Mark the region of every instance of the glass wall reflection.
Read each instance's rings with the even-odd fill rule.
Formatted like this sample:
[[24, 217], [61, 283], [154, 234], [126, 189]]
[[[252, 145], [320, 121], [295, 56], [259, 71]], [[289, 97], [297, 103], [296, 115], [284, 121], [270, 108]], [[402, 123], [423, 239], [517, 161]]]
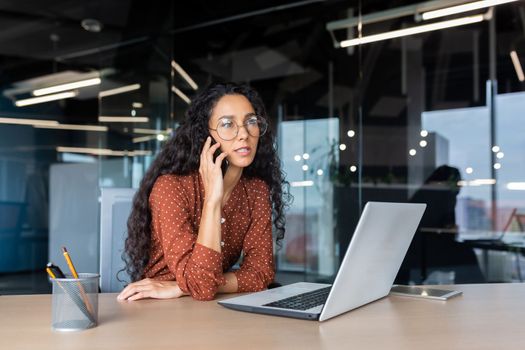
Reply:
[[[52, 261], [66, 269], [60, 249], [64, 244], [72, 254], [78, 271], [99, 271], [99, 200], [101, 187], [126, 187], [137, 186], [150, 159], [157, 150], [169, 127], [170, 46], [165, 44], [170, 41], [155, 33], [158, 29], [171, 27], [172, 16], [168, 5], [162, 9], [146, 8], [137, 2], [129, 1], [114, 3], [96, 1], [87, 5], [59, 1], [49, 5], [5, 2], [0, 2], [0, 24], [3, 33], [0, 39], [0, 217], [0, 294], [48, 293], [50, 289], [44, 269], [46, 262]], [[153, 141], [135, 142], [137, 137], [146, 135], [135, 129], [156, 130]], [[132, 119], [123, 122], [120, 117], [133, 118], [148, 113], [148, 124]], [[141, 88], [122, 91], [128, 84], [140, 83]], [[165, 15], [157, 16], [159, 12], [168, 11]]]
[[299, 271], [305, 273], [307, 278], [315, 280], [332, 277], [337, 269], [334, 230], [335, 224], [334, 207], [334, 170], [339, 166], [339, 120], [335, 118], [325, 118], [296, 121], [283, 121], [280, 125], [279, 149], [284, 171], [291, 186], [291, 193], [294, 199], [292, 204], [287, 214], [287, 234], [284, 246], [278, 253], [278, 266], [283, 271]]
[[[513, 5], [447, 15], [438, 20], [410, 19], [401, 10], [389, 17], [382, 10], [375, 13], [375, 20], [363, 13], [361, 26], [353, 34], [365, 43], [358, 47], [362, 56], [362, 78], [360, 82], [362, 97], [363, 156], [361, 189], [363, 200], [386, 199], [427, 203], [427, 210], [398, 277], [400, 283], [472, 283], [490, 281], [522, 281], [523, 258], [520, 252], [522, 241], [520, 218], [524, 203], [518, 196], [522, 175], [517, 175], [520, 167], [504, 166], [512, 163], [520, 146], [513, 127], [519, 110], [518, 91], [522, 90], [520, 68], [515, 57], [523, 35], [519, 28], [510, 24], [518, 21], [520, 8]], [[367, 39], [380, 32], [392, 34], [404, 28], [428, 29], [427, 23], [444, 23], [448, 20], [446, 28], [425, 33], [366, 43]], [[389, 70], [379, 68], [388, 64]], [[508, 144], [506, 151], [501, 144]]]
[[[98, 270], [99, 257], [100, 213], [99, 200], [101, 188], [137, 188], [151, 161], [182, 119], [190, 99], [204, 86], [213, 81], [244, 81], [259, 91], [265, 103], [294, 200], [288, 214], [287, 234], [281, 249], [275, 249], [279, 283], [297, 280], [332, 281], [366, 201], [426, 202], [429, 207], [398, 276], [400, 283], [459, 283], [522, 280], [524, 266], [521, 247], [525, 218], [523, 147], [523, 110], [525, 43], [523, 39], [524, 5], [520, 2], [424, 20], [414, 1], [401, 1], [391, 6], [380, 1], [354, 2], [323, 1], [235, 3], [227, 8], [219, 4], [147, 4], [135, 1], [113, 3], [73, 4], [57, 1], [47, 13], [38, 5], [22, 7], [15, 3], [0, 2], [0, 25], [4, 29], [0, 43], [0, 293], [46, 292], [49, 288], [42, 268], [47, 260], [59, 260], [57, 247], [65, 243], [78, 260], [80, 270]], [[342, 41], [473, 16], [477, 19], [468, 24], [340, 48]], [[89, 85], [42, 93], [41, 97], [65, 92], [53, 101], [24, 105], [40, 89], [87, 80]], [[385, 16], [385, 10], [395, 10], [396, 17]]]

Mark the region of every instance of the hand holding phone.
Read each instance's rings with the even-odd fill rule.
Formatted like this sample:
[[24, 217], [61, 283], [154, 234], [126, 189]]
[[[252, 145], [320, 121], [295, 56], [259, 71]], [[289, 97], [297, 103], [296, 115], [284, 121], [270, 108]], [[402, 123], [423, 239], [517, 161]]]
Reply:
[[220, 143], [216, 143], [212, 145], [212, 137], [209, 136], [205, 142], [201, 153], [199, 170], [205, 189], [205, 200], [214, 203], [221, 203], [223, 195], [223, 173], [221, 167], [224, 159], [227, 155], [226, 153], [220, 151]]
[[[225, 175], [228, 168], [228, 161], [226, 160], [225, 159], [222, 163], [221, 167], [223, 176]], [[213, 161], [215, 162], [217, 158], [222, 152], [220, 148], [219, 148], [214, 152], [213, 157]], [[211, 144], [212, 146], [216, 144], [217, 142], [212, 138]]]

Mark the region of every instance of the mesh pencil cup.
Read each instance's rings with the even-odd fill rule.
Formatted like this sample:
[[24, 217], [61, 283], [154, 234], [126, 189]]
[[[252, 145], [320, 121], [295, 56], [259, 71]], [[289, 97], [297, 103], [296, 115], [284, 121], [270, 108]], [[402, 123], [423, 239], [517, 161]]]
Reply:
[[79, 331], [97, 326], [98, 314], [98, 297], [99, 275], [90, 273], [80, 273], [78, 278], [57, 278], [51, 280], [53, 285], [52, 292], [52, 329], [58, 331]]

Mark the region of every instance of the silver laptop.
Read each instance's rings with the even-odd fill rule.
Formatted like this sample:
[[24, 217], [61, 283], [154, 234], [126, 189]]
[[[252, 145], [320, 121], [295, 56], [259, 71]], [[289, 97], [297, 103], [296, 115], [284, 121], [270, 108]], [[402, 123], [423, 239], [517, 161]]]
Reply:
[[373, 202], [367, 202], [333, 285], [303, 282], [219, 301], [219, 305], [236, 310], [306, 319], [323, 321], [384, 297], [388, 295], [403, 260], [426, 207], [425, 204]]

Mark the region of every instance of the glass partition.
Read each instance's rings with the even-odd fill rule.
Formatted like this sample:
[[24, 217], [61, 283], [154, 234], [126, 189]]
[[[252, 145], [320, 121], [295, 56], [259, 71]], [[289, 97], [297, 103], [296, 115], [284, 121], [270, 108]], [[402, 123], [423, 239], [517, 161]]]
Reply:
[[[68, 271], [59, 248], [67, 245], [78, 271], [95, 272], [99, 271], [99, 199], [101, 187], [136, 187], [154, 155], [171, 132], [170, 113], [170, 72], [171, 40], [157, 33], [171, 26], [172, 15], [169, 4], [159, 8], [146, 8], [132, 1], [116, 3], [95, 1], [88, 6], [59, 1], [42, 8], [39, 4], [0, 3], [0, 26], [3, 30], [0, 51], [0, 294], [22, 294], [51, 292], [44, 268], [49, 260]], [[134, 117], [148, 116], [148, 123], [118, 120], [122, 117]]]
[[339, 163], [339, 120], [335, 118], [324, 118], [293, 121], [284, 121], [280, 123], [279, 136], [279, 146], [283, 169], [291, 186], [291, 194], [294, 199], [286, 217], [287, 223], [287, 233], [284, 246], [278, 252], [278, 266], [283, 271], [299, 271], [306, 274], [306, 278], [315, 280], [332, 277], [337, 267], [334, 230], [335, 226], [334, 206], [334, 186], [335, 170]]
[[[399, 283], [478, 283], [488, 281], [521, 281], [523, 260], [520, 251], [523, 230], [519, 219], [525, 203], [518, 194], [523, 178], [516, 163], [520, 145], [518, 116], [520, 92], [523, 88], [519, 62], [523, 33], [519, 26], [511, 25], [520, 19], [521, 6], [516, 3], [494, 8], [487, 8], [428, 19], [420, 18], [427, 11], [408, 7], [406, 12], [393, 10], [395, 16], [389, 17], [385, 8], [374, 13], [375, 21], [363, 8], [361, 24], [354, 31], [355, 37], [365, 41], [379, 33], [398, 34], [405, 28], [425, 29], [424, 33], [370, 42], [357, 47], [361, 58], [361, 76], [359, 83], [361, 96], [363, 139], [363, 154], [361, 191], [362, 202], [378, 199], [427, 203], [427, 209], [398, 277]], [[440, 30], [427, 31], [429, 23], [444, 25]], [[434, 5], [424, 2], [418, 9]], [[415, 9], [416, 18], [408, 16]]]
[[[78, 260], [79, 270], [98, 270], [99, 192], [102, 187], [136, 187], [166, 139], [175, 133], [192, 97], [211, 81], [247, 82], [262, 94], [294, 200], [287, 214], [287, 233], [281, 249], [276, 248], [277, 282], [284, 283], [302, 280], [331, 282], [350, 241], [362, 209], [367, 201], [426, 202], [428, 207], [396, 281], [400, 283], [461, 283], [523, 280], [522, 244], [525, 219], [523, 143], [523, 111], [525, 43], [523, 31], [525, 12], [522, 1], [429, 19], [425, 13], [466, 2], [459, 0], [436, 2], [401, 1], [391, 5], [380, 1], [311, 1], [293, 2], [254, 2], [227, 7], [216, 4], [150, 4], [128, 1], [117, 4], [94, 1], [90, 6], [59, 2], [47, 12], [35, 5], [22, 8], [16, 3], [0, 5], [0, 27], [4, 28], [0, 53], [0, 293], [26, 293], [50, 291], [42, 268], [49, 259], [61, 262], [57, 247], [67, 245]], [[39, 92], [43, 97], [64, 92], [52, 101], [28, 104]], [[60, 91], [38, 90], [83, 81]]]

